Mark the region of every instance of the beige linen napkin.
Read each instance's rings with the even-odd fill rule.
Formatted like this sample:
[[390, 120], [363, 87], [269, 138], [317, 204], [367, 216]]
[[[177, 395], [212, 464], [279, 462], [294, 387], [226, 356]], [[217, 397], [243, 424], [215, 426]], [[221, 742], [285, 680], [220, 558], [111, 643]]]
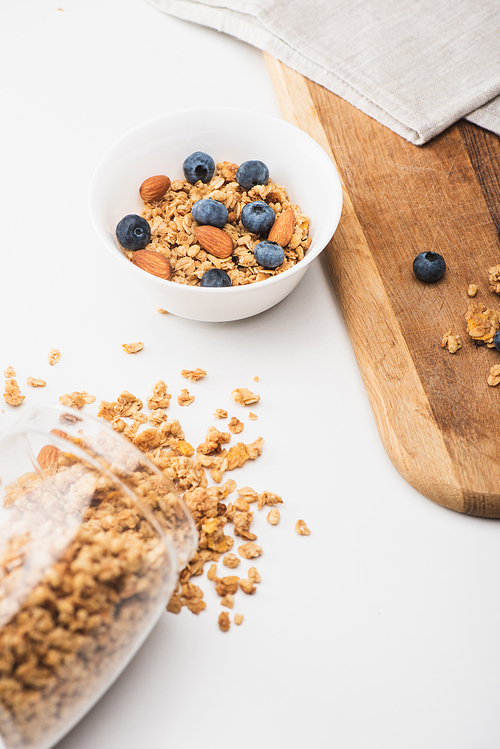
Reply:
[[238, 38], [268, 52], [293, 69], [330, 90], [413, 143], [420, 146], [462, 117], [500, 135], [500, 0], [149, 0], [158, 8], [174, 16], [208, 26]]

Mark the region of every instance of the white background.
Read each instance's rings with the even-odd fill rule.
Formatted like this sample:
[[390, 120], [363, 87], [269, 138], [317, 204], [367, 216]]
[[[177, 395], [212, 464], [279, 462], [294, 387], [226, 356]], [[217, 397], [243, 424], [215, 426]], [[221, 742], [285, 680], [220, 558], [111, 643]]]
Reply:
[[[143, 120], [186, 106], [221, 104], [257, 109], [279, 117], [279, 108], [260, 52], [224, 35], [168, 17], [141, 0], [22, 0], [2, 4], [0, 19], [1, 91], [1, 163], [0, 371], [12, 364], [27, 401], [17, 409], [3, 404], [0, 429], [10, 426], [31, 403], [56, 400], [64, 392], [81, 389], [111, 401], [125, 388], [144, 399], [156, 379], [165, 379], [173, 396], [168, 418], [179, 418], [192, 445], [201, 442], [218, 406], [245, 421], [244, 442], [261, 436], [267, 441], [261, 458], [234, 475], [239, 484], [278, 492], [284, 499], [281, 524], [272, 529], [261, 512], [254, 523], [265, 553], [256, 563], [263, 580], [255, 596], [237, 595], [234, 611], [246, 615], [243, 624], [224, 634], [218, 630], [219, 600], [205, 583], [207, 608], [198, 618], [186, 610], [177, 616], [165, 613], [142, 649], [104, 698], [60, 744], [60, 749], [116, 749], [235, 746], [241, 749], [288, 747], [358, 749], [497, 749], [500, 744], [500, 551], [498, 522], [462, 516], [435, 505], [411, 488], [396, 472], [383, 450], [324, 261], [316, 260], [296, 290], [283, 303], [255, 318], [227, 324], [204, 324], [160, 314], [131, 275], [119, 276], [112, 257], [96, 237], [87, 212], [88, 183], [98, 160], [115, 139]], [[249, 387], [261, 395], [255, 423], [230, 398], [233, 387]], [[193, 385], [180, 376], [181, 368], [206, 368], [208, 377]], [[197, 398], [190, 408], [179, 408], [176, 396], [186, 386]], [[126, 356], [120, 344], [140, 340], [146, 345], [140, 355]], [[293, 531], [296, 519], [304, 517], [313, 534], [302, 538]], [[62, 351], [61, 363], [51, 369], [45, 359], [53, 345]], [[26, 376], [46, 378], [46, 389], [28, 389]], [[96, 414], [97, 402], [85, 409]]]

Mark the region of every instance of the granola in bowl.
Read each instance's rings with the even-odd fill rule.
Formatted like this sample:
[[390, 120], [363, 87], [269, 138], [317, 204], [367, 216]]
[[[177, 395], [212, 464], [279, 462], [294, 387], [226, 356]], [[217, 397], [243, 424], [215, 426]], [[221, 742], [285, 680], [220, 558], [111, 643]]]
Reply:
[[[145, 201], [141, 217], [147, 221], [150, 227], [150, 240], [146, 246], [147, 250], [159, 253], [169, 261], [171, 269], [169, 280], [175, 283], [198, 286], [205, 272], [214, 268], [227, 272], [233, 287], [262, 281], [284, 272], [303, 259], [311, 243], [308, 218], [302, 213], [299, 206], [292, 203], [285, 187], [271, 181], [245, 190], [236, 179], [238, 165], [226, 161], [218, 163], [211, 180], [207, 184], [199, 180], [194, 185], [185, 179], [169, 181], [166, 191], [159, 200]], [[266, 268], [259, 264], [254, 254], [255, 246], [262, 240], [262, 236], [247, 229], [242, 223], [241, 214], [243, 207], [255, 201], [262, 201], [272, 209], [277, 219], [288, 211], [293, 211], [293, 222], [289, 240], [284, 247], [284, 261], [276, 269]], [[226, 207], [229, 219], [222, 229], [232, 241], [233, 249], [229, 257], [221, 258], [202, 246], [196, 235], [196, 229], [201, 225], [193, 218], [192, 211], [195, 202], [208, 198]], [[135, 250], [121, 249], [132, 262]]]

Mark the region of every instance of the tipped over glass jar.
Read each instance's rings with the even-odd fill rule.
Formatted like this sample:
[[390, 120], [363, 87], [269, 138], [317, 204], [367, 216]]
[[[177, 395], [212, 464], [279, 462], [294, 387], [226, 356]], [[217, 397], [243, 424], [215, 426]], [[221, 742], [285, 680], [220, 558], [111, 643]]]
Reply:
[[0, 510], [0, 745], [8, 749], [47, 749], [64, 736], [98, 700], [132, 658], [157, 621], [177, 583], [178, 573], [196, 551], [197, 535], [191, 516], [173, 485], [140, 451], [101, 421], [62, 406], [48, 405], [35, 408], [0, 437], [0, 495], [3, 500]]

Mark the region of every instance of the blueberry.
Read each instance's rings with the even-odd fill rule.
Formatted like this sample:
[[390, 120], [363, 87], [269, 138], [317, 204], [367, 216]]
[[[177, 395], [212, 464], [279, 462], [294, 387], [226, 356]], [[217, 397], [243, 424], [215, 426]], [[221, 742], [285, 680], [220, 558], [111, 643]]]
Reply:
[[201, 278], [200, 282], [200, 286], [218, 288], [231, 286], [231, 280], [228, 274], [221, 269], [213, 268], [206, 271]]
[[493, 338], [493, 342], [496, 349], [500, 351], [500, 330], [496, 332]]
[[228, 212], [225, 206], [221, 203], [211, 198], [197, 200], [193, 205], [192, 210], [192, 216], [200, 225], [208, 225], [222, 229], [228, 222]]
[[116, 236], [119, 243], [125, 250], [139, 250], [145, 248], [150, 240], [151, 234], [150, 227], [147, 221], [139, 215], [133, 214], [129, 214], [120, 220], [116, 228]]
[[413, 261], [413, 270], [416, 277], [420, 280], [426, 282], [433, 282], [438, 280], [444, 275], [446, 268], [446, 264], [444, 258], [438, 253], [427, 251], [418, 254]]
[[263, 267], [269, 269], [274, 269], [280, 266], [284, 262], [285, 256], [284, 250], [280, 245], [275, 242], [264, 240], [255, 245], [254, 252], [255, 259]]
[[191, 154], [184, 160], [183, 167], [184, 174], [186, 179], [189, 183], [194, 184], [200, 180], [204, 183], [208, 183], [212, 178], [215, 168], [215, 163], [211, 156], [201, 151], [196, 151]]
[[262, 161], [254, 160], [250, 160], [241, 164], [237, 171], [236, 178], [239, 185], [245, 190], [249, 190], [257, 185], [266, 185], [269, 178], [269, 169]]
[[260, 234], [267, 234], [273, 225], [275, 220], [275, 212], [268, 204], [262, 201], [254, 201], [244, 206], [241, 212], [241, 221], [245, 229], [253, 233]]

